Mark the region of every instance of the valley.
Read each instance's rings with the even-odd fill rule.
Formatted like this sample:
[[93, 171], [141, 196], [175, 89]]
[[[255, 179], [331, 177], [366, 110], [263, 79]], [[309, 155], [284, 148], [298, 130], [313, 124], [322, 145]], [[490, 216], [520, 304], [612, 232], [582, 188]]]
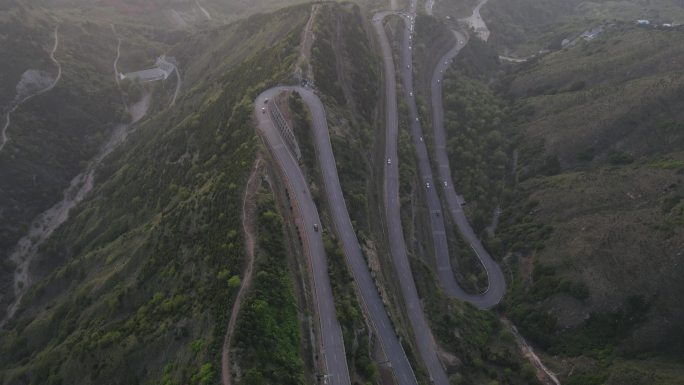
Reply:
[[683, 78], [682, 4], [676, 0], [602, 2], [362, 0], [350, 2], [168, 0], [89, 3], [79, 0], [40, 4], [14, 0], [0, 7], [0, 53], [9, 53], [0, 82], [0, 99], [9, 101], [0, 147], [0, 384], [303, 384], [571, 385], [678, 384], [684, 379], [681, 293], [684, 240]]

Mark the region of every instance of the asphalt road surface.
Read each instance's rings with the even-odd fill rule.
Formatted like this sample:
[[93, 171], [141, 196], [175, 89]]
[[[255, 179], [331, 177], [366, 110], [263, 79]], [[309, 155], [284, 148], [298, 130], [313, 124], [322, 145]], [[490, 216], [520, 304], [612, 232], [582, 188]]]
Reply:
[[[420, 117], [418, 113], [413, 86], [412, 53], [411, 18], [404, 18], [409, 25], [405, 30], [402, 53], [402, 72], [404, 84], [404, 97], [408, 103], [412, 134], [418, 160], [420, 174], [430, 215], [430, 220], [437, 271], [441, 283], [448, 295], [471, 303], [481, 309], [489, 309], [499, 303], [505, 292], [505, 280], [499, 267], [491, 257], [473, 231], [462, 209], [463, 200], [456, 194], [446, 151], [446, 138], [443, 125], [443, 115], [441, 85], [444, 71], [449, 68], [453, 59], [467, 42], [465, 36], [457, 34], [457, 45], [441, 58], [433, 74], [431, 84], [434, 126], [434, 150], [439, 177], [436, 181], [433, 176], [427, 147], [424, 141]], [[463, 236], [478, 256], [487, 273], [489, 284], [485, 293], [476, 295], [466, 293], [458, 284], [454, 277], [449, 255], [448, 240], [445, 228], [441, 203], [437, 191], [437, 187], [444, 190], [450, 214]]]
[[[417, 384], [413, 372], [391, 324], [368, 269], [350, 220], [340, 185], [330, 141], [324, 107], [316, 95], [309, 90], [299, 87], [275, 87], [257, 97], [256, 108], [260, 130], [287, 179], [290, 193], [294, 195], [300, 219], [299, 227], [311, 259], [322, 340], [322, 350], [327, 372], [327, 384], [349, 384], [349, 379], [340, 326], [337, 322], [321, 235], [312, 226], [321, 222], [301, 170], [267, 113], [260, 110], [268, 105], [265, 101], [284, 91], [298, 91], [312, 113], [316, 150], [337, 233], [344, 249], [346, 258], [362, 298], [364, 308], [371, 319], [399, 384]], [[451, 267], [441, 205], [436, 189], [414, 97], [412, 65], [412, 36], [416, 2], [412, 0], [409, 13], [400, 13], [406, 22], [402, 53], [402, 76], [411, 119], [411, 129], [418, 155], [420, 172], [431, 214], [431, 226], [440, 281], [449, 295], [470, 302], [483, 310], [497, 305], [505, 291], [505, 282], [501, 270], [484, 248], [469, 224], [461, 207], [462, 201], [454, 190], [446, 154], [441, 93], [441, 84], [443, 73], [466, 42], [466, 36], [457, 35], [458, 44], [442, 58], [434, 72], [432, 82], [432, 98], [435, 121], [435, 154], [440, 177], [438, 184], [444, 189], [449, 211], [462, 234], [479, 257], [488, 273], [489, 287], [482, 295], [471, 295], [463, 291], [455, 280]], [[373, 17], [373, 24], [378, 35], [383, 57], [386, 89], [386, 168], [384, 182], [386, 212], [390, 250], [401, 285], [402, 293], [421, 357], [428, 370], [432, 384], [449, 385], [446, 372], [437, 355], [437, 346], [426, 320], [410, 267], [403, 234], [400, 213], [398, 157], [397, 149], [398, 121], [396, 87], [396, 71], [389, 42], [383, 27], [383, 18], [397, 12], [380, 12]]]
[[341, 328], [336, 316], [335, 308], [331, 285], [329, 280], [326, 256], [321, 232], [314, 229], [314, 224], [320, 227], [320, 219], [307, 183], [297, 162], [287, 147], [277, 128], [271, 120], [268, 112], [262, 112], [262, 108], [269, 108], [266, 99], [271, 100], [285, 88], [272, 88], [258, 96], [255, 103], [255, 112], [258, 119], [259, 132], [267, 143], [273, 157], [280, 167], [286, 179], [289, 196], [294, 198], [293, 203], [294, 209], [299, 212], [296, 216], [298, 230], [303, 240], [305, 251], [309, 258], [310, 267], [312, 271], [314, 291], [319, 327], [320, 349], [326, 370], [324, 383], [334, 385], [349, 385], [350, 381]]
[[[416, 385], [417, 382], [410, 363], [393, 327], [365, 260], [351, 222], [338, 176], [324, 107], [319, 98], [310, 90], [300, 87], [276, 87], [265, 92], [257, 98], [256, 107], [259, 118], [259, 126], [278, 162], [285, 171], [290, 187], [290, 194], [295, 194], [303, 222], [301, 225], [307, 229], [307, 239], [314, 244], [308, 247], [314, 252], [317, 243], [323, 243], [319, 232], [313, 230], [313, 223], [321, 224], [315, 206], [308, 190], [308, 186], [297, 163], [285, 145], [278, 131], [271, 121], [268, 113], [263, 113], [260, 108], [269, 108], [266, 99], [273, 100], [273, 96], [285, 91], [297, 91], [311, 112], [316, 153], [336, 231], [343, 248], [347, 263], [351, 271], [362, 299], [362, 304], [374, 327], [386, 356], [394, 372], [396, 382], [401, 385]], [[341, 337], [330, 338], [339, 327], [335, 316], [332, 294], [322, 290], [320, 294], [318, 288], [325, 283], [329, 286], [324, 250], [320, 249], [320, 254], [311, 253], [314, 277], [324, 351], [329, 352], [325, 357], [330, 383], [336, 384], [345, 379], [334, 375], [347, 368]], [[340, 352], [335, 355], [329, 353], [334, 349]], [[341, 358], [342, 362], [332, 362]], [[327, 304], [333, 305], [330, 309]]]
[[[446, 149], [446, 136], [443, 121], [443, 111], [442, 88], [443, 76], [455, 56], [466, 43], [466, 37], [457, 33], [458, 44], [442, 57], [434, 71], [431, 82], [431, 102], [433, 115], [435, 160], [439, 176], [439, 186], [443, 189], [450, 214], [466, 241], [477, 254], [488, 275], [488, 290], [479, 296], [466, 293], [460, 288], [453, 275], [451, 269], [448, 251], [441, 250], [437, 255], [439, 277], [446, 291], [451, 295], [471, 303], [480, 309], [488, 309], [497, 305], [505, 295], [506, 285], [504, 276], [499, 266], [484, 247], [469, 223], [462, 208], [463, 200], [455, 191]], [[433, 233], [443, 227], [443, 221], [441, 216], [432, 215]], [[428, 201], [431, 211], [436, 199], [436, 193], [432, 192], [433, 197], [428, 197]], [[419, 143], [421, 148], [425, 149], [425, 143]], [[418, 156], [423, 164], [423, 155]], [[419, 150], [419, 154], [423, 152]]]
[[398, 126], [396, 87], [396, 73], [390, 45], [383, 26], [384, 17], [393, 13], [387, 12], [375, 14], [373, 21], [379, 40], [382, 53], [384, 66], [386, 106], [386, 160], [384, 179], [385, 207], [390, 249], [396, 271], [399, 278], [408, 316], [411, 323], [420, 355], [429, 373], [431, 380], [436, 384], [445, 385], [449, 383], [446, 373], [436, 353], [437, 347], [433, 336], [427, 323], [417, 291], [409, 262], [402, 228], [400, 211], [398, 157], [397, 148]]
[[324, 107], [318, 97], [312, 91], [296, 87], [296, 91], [300, 94], [312, 113], [314, 139], [319, 162], [319, 168], [323, 176], [326, 193], [338, 236], [341, 242], [348, 264], [360, 293], [364, 307], [375, 328], [384, 351], [393, 369], [398, 384], [405, 385], [417, 383], [408, 359], [401, 345], [392, 325], [364, 258], [350, 219], [336, 169], [336, 164], [330, 140]]

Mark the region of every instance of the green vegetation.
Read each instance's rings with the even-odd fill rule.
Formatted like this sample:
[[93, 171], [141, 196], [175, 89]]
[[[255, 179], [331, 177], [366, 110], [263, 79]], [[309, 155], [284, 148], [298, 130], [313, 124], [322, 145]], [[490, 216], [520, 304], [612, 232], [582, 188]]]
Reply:
[[511, 132], [506, 104], [487, 88], [485, 84], [459, 75], [449, 71], [444, 81], [444, 125], [448, 139], [446, 144], [450, 162], [453, 166], [455, 189], [463, 195], [468, 203], [466, 210], [475, 230], [481, 232], [491, 221], [492, 216], [499, 203], [504, 188], [506, 172], [510, 162], [511, 146], [510, 142]]
[[684, 15], [681, 5], [677, 0], [654, 0], [644, 3], [637, 0], [584, 2], [580, 0], [550, 0], [542, 2], [531, 0], [491, 0], [482, 8], [481, 13], [491, 32], [489, 42], [500, 52], [510, 52], [521, 57], [536, 53], [543, 48], [559, 49], [563, 39], [579, 36], [582, 31], [608, 21], [633, 22], [638, 19], [647, 19], [654, 23], [670, 23], [674, 20], [681, 20]]
[[[60, 24], [58, 56], [64, 75], [56, 89], [30, 100], [13, 114], [8, 145], [0, 156], [0, 254], [5, 256], [35, 216], [60, 199], [63, 190], [99, 149], [117, 123], [128, 121], [111, 70], [119, 36], [122, 40], [121, 70], [140, 69], [164, 51], [180, 61], [185, 86], [174, 108], [167, 108], [174, 82], [145, 85], [122, 82], [123, 97], [129, 102], [150, 91], [153, 100], [146, 120], [98, 168], [93, 192], [41, 248], [31, 271], [33, 283], [14, 319], [0, 332], [0, 384], [216, 384], [219, 380], [219, 358], [232, 301], [240, 285], [244, 254], [239, 215], [244, 182], [259, 145], [253, 130], [253, 98], [264, 88], [293, 81], [293, 64], [311, 5], [293, 6], [271, 14], [256, 14], [233, 24], [213, 27], [230, 18], [275, 6], [264, 1], [235, 3], [201, 1], [217, 19], [206, 23], [193, 3], [126, 1], [137, 16], [126, 16], [120, 1], [87, 5], [79, 0], [41, 6], [18, 0], [0, 4], [1, 106], [11, 101], [20, 75], [29, 68], [55, 72], [45, 48], [51, 48], [53, 26]], [[472, 39], [444, 80], [448, 148], [458, 191], [466, 195], [468, 216], [482, 234], [499, 204], [504, 210], [494, 235], [483, 237], [489, 249], [503, 260], [509, 288], [502, 308], [567, 384], [682, 384], [684, 348], [681, 263], [684, 238], [684, 76], [684, 41], [681, 28], [637, 28], [631, 20], [639, 17], [665, 23], [683, 16], [674, 0], [608, 2], [493, 0], [482, 11], [494, 33], [489, 45]], [[380, 74], [365, 15], [354, 3], [324, 3], [316, 21], [312, 63], [317, 87], [325, 101], [341, 182], [355, 228], [402, 340], [411, 341], [389, 267], [381, 228], [378, 177], [384, 164], [379, 138]], [[283, 222], [269, 194], [260, 201], [258, 259], [254, 288], [242, 312], [236, 341], [243, 384], [302, 384], [308, 381], [297, 291], [287, 259]], [[493, 315], [445, 298], [427, 262], [411, 257], [416, 280], [452, 383], [534, 384], [533, 369], [518, 356], [512, 337]], [[335, 298], [354, 382], [379, 384], [386, 369], [376, 364], [377, 342], [371, 338], [336, 239], [324, 234]], [[406, 104], [401, 103], [399, 141], [402, 214], [411, 256], [429, 255], [424, 213], [419, 209], [420, 191], [407, 123]], [[418, 17], [415, 67], [425, 74], [453, 38], [434, 18]], [[307, 113], [296, 95], [287, 101], [314, 195], [321, 198]], [[484, 279], [474, 255], [456, 236], [450, 246], [458, 258], [460, 279], [475, 292]], [[549, 47], [554, 51], [519, 65], [500, 65], [493, 45], [500, 53], [524, 55]], [[561, 41], [599, 23], [606, 29], [595, 39], [560, 50]], [[4, 303], [15, 263], [0, 260], [0, 294]], [[440, 2], [461, 17], [472, 3]], [[427, 380], [409, 342], [405, 344], [421, 381]], [[190, 25], [172, 27], [171, 8]], [[428, 117], [424, 90], [419, 102], [421, 116]]]
[[[635, 1], [582, 3], [571, 1], [489, 1], [482, 13], [492, 32], [488, 45], [473, 39], [460, 54], [445, 81], [445, 110], [459, 111], [450, 119], [461, 126], [448, 132], [448, 141], [462, 145], [449, 147], [457, 190], [464, 192], [469, 206], [501, 206], [503, 210], [496, 233], [482, 237], [490, 251], [504, 260], [504, 270], [513, 274], [501, 310], [513, 321], [553, 368], [563, 383], [584, 384], [679, 383], [682, 373], [683, 335], [679, 326], [684, 316], [678, 294], [684, 287], [680, 274], [681, 257], [683, 197], [682, 161], [682, 69], [674, 65], [684, 54], [681, 29], [634, 27], [633, 19], [643, 18], [659, 24], [681, 16], [681, 7], [668, 0], [640, 3]], [[491, 129], [500, 131], [503, 169], [483, 151]], [[562, 39], [577, 37], [583, 30], [601, 25], [605, 29], [594, 39], [560, 50]], [[493, 47], [501, 54], [522, 57], [548, 47], [552, 51], [521, 64], [498, 63]], [[481, 231], [491, 219], [470, 207], [469, 217]], [[468, 178], [463, 166], [481, 170], [482, 179]], [[449, 80], [457, 96], [467, 100], [449, 103]], [[497, 111], [504, 124], [487, 117]]]
[[[239, 217], [243, 186], [258, 147], [252, 120], [254, 98], [264, 85], [289, 79], [301, 30], [307, 14], [304, 7], [264, 17], [280, 37], [267, 47], [238, 58], [229, 54], [246, 51], [240, 47], [215, 54], [219, 63], [224, 54], [236, 64], [226, 70], [220, 66], [214, 71], [205, 67], [208, 84], [199, 83], [185, 93], [174, 109], [166, 109], [154, 114], [133, 133], [127, 142], [108, 157], [98, 173], [92, 196], [71, 212], [69, 219], [44, 246], [35, 265], [36, 280], [16, 318], [0, 336], [1, 383], [162, 384], [190, 384], [213, 383], [219, 378], [221, 348], [236, 286], [232, 277], [241, 275], [243, 254]], [[198, 50], [198, 43], [188, 39], [173, 49], [179, 52]], [[280, 19], [291, 23], [287, 33], [281, 33]], [[201, 87], [212, 92], [198, 93]]]
[[[332, 11], [328, 11], [327, 19], [323, 16], [316, 18], [313, 31], [317, 38], [312, 49], [312, 57], [314, 78], [316, 79], [317, 86], [323, 94], [328, 95], [334, 99], [337, 104], [342, 105], [346, 104], [346, 99], [338, 76], [337, 57], [334, 46], [335, 32], [330, 24], [330, 18], [334, 17]], [[323, 9], [328, 10], [328, 8]]]
[[[508, 115], [507, 105], [482, 82], [476, 80], [482, 71], [498, 65], [496, 59], [491, 60], [491, 51], [475, 40], [463, 50], [469, 51], [458, 56], [459, 69], [447, 72], [444, 83], [445, 126], [448, 140], [446, 144], [454, 174], [454, 181], [458, 192], [464, 195], [469, 203], [466, 209], [471, 219], [475, 220], [478, 231], [482, 232], [488, 226], [499, 203], [505, 181], [503, 177], [506, 171], [510, 149], [510, 127], [505, 123]], [[418, 68], [416, 89], [421, 90], [417, 99], [420, 116], [431, 117], [431, 112], [423, 101], [431, 99], [429, 86], [434, 68], [444, 53], [452, 48], [456, 42], [452, 32], [435, 19], [427, 16], [419, 16], [416, 22], [417, 37], [414, 46], [414, 67]], [[461, 237], [448, 215], [445, 224], [452, 235], [448, 238], [455, 277], [466, 291], [476, 293], [484, 291], [487, 286], [487, 276], [477, 256]], [[425, 140], [431, 152], [434, 144], [430, 125], [424, 125]], [[427, 241], [431, 246], [430, 234], [425, 234]], [[496, 181], [483, 186], [484, 181]]]
[[274, 383], [291, 385], [304, 384], [303, 362], [299, 352], [301, 335], [298, 312], [291, 279], [292, 273], [288, 267], [283, 228], [282, 217], [275, 211], [275, 206], [271, 195], [262, 195], [259, 203], [258, 238], [259, 251], [255, 268], [255, 277], [253, 287], [241, 313], [235, 336], [236, 357], [243, 376], [240, 383], [246, 385], [258, 385]]
[[458, 230], [449, 217], [445, 218], [446, 224], [450, 225], [450, 230], [453, 235], [448, 238], [452, 270], [455, 277], [460, 286], [467, 292], [477, 294], [484, 292], [488, 286], [488, 280], [487, 273], [483, 267], [477, 255], [468, 243], [466, 243], [463, 237]]
[[[314, 24], [314, 31], [316, 38], [312, 51], [312, 62], [316, 84], [323, 94], [333, 98], [336, 104], [341, 107], [347, 107], [358, 116], [354, 120], [363, 119], [364, 123], [368, 124], [373, 120], [379, 91], [379, 71], [376, 53], [371, 48], [367, 32], [364, 23], [364, 18], [358, 5], [347, 4], [345, 5], [329, 5], [322, 8], [319, 15]], [[370, 131], [368, 127], [362, 129]], [[364, 134], [370, 136], [369, 131]]]
[[[365, 18], [357, 4], [326, 4], [321, 7], [314, 23], [315, 40], [313, 45], [311, 62], [316, 86], [320, 92], [325, 105], [332, 145], [341, 185], [352, 222], [361, 243], [374, 238], [370, 225], [368, 188], [371, 181], [371, 169], [370, 165], [372, 136], [371, 127], [376, 109], [379, 83], [377, 58], [371, 49], [368, 35], [364, 29]], [[353, 280], [346, 266], [344, 254], [336, 238], [327, 231], [324, 238], [338, 319], [341, 323], [351, 378], [354, 383], [381, 384], [380, 368], [377, 362], [377, 339], [371, 337], [370, 327], [365, 322]], [[300, 146], [304, 143], [311, 150], [303, 150], [303, 159], [316, 186], [323, 188], [317, 164], [307, 154], [314, 152], [310, 139], [297, 134]], [[331, 219], [323, 219], [327, 222], [326, 229], [333, 229]], [[318, 208], [326, 208], [323, 199]]]
[[[667, 58], [682, 56], [681, 31], [636, 28], [626, 23], [610, 24], [598, 38], [507, 69], [494, 88], [512, 101], [510, 116], [517, 129], [512, 139], [519, 155], [515, 173], [507, 178], [511, 183], [503, 195], [503, 213], [497, 234], [486, 243], [499, 255], [507, 255], [515, 275], [502, 308], [532, 343], [559, 358], [551, 360], [564, 383], [642, 383], [648, 377], [648, 367], [660, 362], [681, 361], [682, 334], [677, 327], [664, 326], [684, 319], [678, 302], [683, 280], [670, 272], [676, 265], [677, 243], [682, 241], [680, 196], [682, 191], [681, 157], [682, 133], [676, 122], [680, 121], [682, 70], [671, 67]], [[634, 372], [620, 377], [621, 361], [629, 360]], [[660, 378], [658, 383], [672, 383], [681, 367]]]
[[[360, 305], [357, 300], [353, 279], [348, 272], [343, 251], [338, 243], [336, 238], [326, 230], [324, 230], [324, 239], [330, 277], [335, 303], [337, 317], [342, 329], [348, 363], [350, 367], [352, 378], [356, 378], [360, 381], [368, 381], [378, 384], [379, 376], [377, 364], [372, 361], [368, 327], [365, 322]], [[305, 172], [316, 185], [322, 184], [321, 176], [317, 166], [317, 160], [313, 143], [309, 116], [298, 94], [294, 93], [288, 98], [290, 115], [293, 129], [302, 153], [302, 160]], [[320, 204], [323, 192], [312, 192], [320, 207], [325, 207]], [[332, 228], [332, 223], [328, 222], [323, 229]]]
[[[618, 165], [627, 164], [642, 157], [664, 156], [671, 152], [680, 150], [684, 144], [684, 133], [681, 129], [682, 116], [679, 108], [684, 80], [684, 74], [672, 61], [684, 57], [684, 46], [681, 42], [682, 31], [645, 29], [619, 23], [609, 27], [591, 43], [582, 41], [576, 46], [546, 55], [537, 62], [523, 65], [526, 69], [514, 70], [502, 81], [502, 87], [517, 100], [518, 118], [526, 137], [533, 141], [542, 140], [545, 154], [557, 157], [564, 168], [610, 163]], [[579, 81], [584, 85], [579, 89], [575, 86]]]
[[[27, 233], [30, 224], [39, 214], [59, 201], [70, 182], [85, 167], [109, 136], [115, 124], [120, 123], [123, 112], [119, 93], [113, 80], [112, 62], [116, 51], [116, 42], [109, 26], [93, 26], [80, 21], [70, 26], [62, 26], [59, 31], [59, 44], [55, 56], [62, 66], [62, 78], [53, 90], [34, 97], [19, 107], [12, 115], [7, 134], [9, 140], [0, 155], [0, 179], [3, 183], [0, 189], [0, 254], [5, 260], [21, 236]], [[7, 4], [0, 19], [0, 34], [3, 38], [0, 50], [0, 55], [7, 58], [0, 65], [0, 108], [3, 126], [5, 121], [4, 112], [11, 107], [22, 73], [30, 69], [45, 71], [49, 76], [50, 84], [57, 75], [57, 69], [49, 56], [54, 43], [53, 30], [58, 23], [44, 9], [18, 4]], [[0, 273], [0, 316], [4, 316], [6, 305], [11, 296], [10, 275], [3, 269]]]
[[461, 18], [471, 16], [473, 7], [477, 4], [477, 0], [466, 0], [457, 2], [445, 1], [446, 2], [435, 1], [433, 8], [433, 15], [449, 15], [454, 18]]
[[369, 329], [365, 323], [360, 305], [357, 300], [356, 293], [353, 280], [347, 269], [344, 259], [344, 254], [337, 241], [326, 234], [324, 241], [335, 301], [336, 313], [343, 330], [343, 334], [348, 364], [353, 368], [352, 377], [357, 377], [359, 382], [376, 384], [380, 383], [378, 364], [373, 362], [370, 335]]
[[305, 169], [309, 175], [317, 169], [317, 159], [313, 142], [313, 136], [309, 113], [304, 104], [300, 95], [295, 92], [288, 99], [288, 103], [291, 125], [302, 155], [302, 161]]
[[483, 384], [498, 380], [510, 384], [537, 384], [534, 369], [518, 353], [512, 334], [505, 328], [492, 312], [484, 312], [457, 300], [450, 300], [438, 286], [438, 280], [426, 265], [416, 260], [412, 260], [412, 265], [420, 295], [424, 301], [424, 307], [433, 331], [443, 350], [442, 357], [451, 375], [452, 384]]

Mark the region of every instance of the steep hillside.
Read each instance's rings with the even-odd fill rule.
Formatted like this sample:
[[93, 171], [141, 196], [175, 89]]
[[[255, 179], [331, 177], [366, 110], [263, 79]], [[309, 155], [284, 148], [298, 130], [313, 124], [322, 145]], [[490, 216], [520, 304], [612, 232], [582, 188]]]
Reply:
[[[313, 24], [314, 39], [310, 62], [315, 86], [319, 91], [325, 104], [331, 141], [346, 205], [363, 252], [372, 267], [377, 266], [379, 235], [375, 232], [373, 210], [377, 197], [373, 188], [373, 165], [376, 160], [372, 151], [373, 141], [372, 127], [377, 118], [379, 94], [379, 60], [372, 48], [372, 35], [364, 15], [358, 5], [348, 4], [325, 4], [319, 8]], [[345, 259], [344, 251], [335, 234], [329, 207], [337, 202], [326, 202], [323, 183], [315, 157], [315, 151], [307, 125], [297, 124], [295, 128], [300, 145], [304, 145], [305, 152], [304, 157], [305, 169], [318, 195], [329, 237], [326, 247], [328, 253], [331, 278], [338, 316], [342, 325], [351, 378], [358, 383], [384, 383], [392, 374], [391, 370], [380, 364], [387, 359], [381, 354], [381, 347], [362, 309], [357, 289]], [[296, 108], [296, 102], [290, 105]]]
[[[490, 0], [482, 12], [492, 32], [488, 44], [472, 38], [443, 80], [447, 144], [457, 190], [465, 195], [469, 217], [493, 255], [499, 255], [510, 274], [509, 290], [501, 309], [541, 353], [563, 384], [681, 384], [684, 337], [682, 326], [684, 311], [679, 298], [683, 285], [684, 231], [682, 224], [683, 179], [684, 87], [681, 67], [684, 31], [677, 27], [662, 27], [662, 23], [677, 23], [684, 10], [680, 1], [633, 2], [505, 1]], [[522, 57], [542, 49], [548, 51], [519, 64], [497, 59], [497, 53]], [[437, 31], [439, 27], [419, 18], [417, 30]], [[635, 19], [649, 19], [656, 26], [636, 26]], [[586, 39], [580, 33], [595, 28]], [[415, 48], [424, 52], [419, 37]]]
[[81, 0], [63, 0], [58, 2], [48, 1], [39, 1], [40, 6], [48, 7], [59, 14], [69, 14], [94, 21], [111, 22], [136, 26], [147, 25], [166, 30], [187, 31], [203, 29], [210, 25], [219, 25], [240, 20], [258, 13], [271, 12], [290, 5], [305, 3], [303, 0], [233, 0], [229, 1], [211, 0], [112, 0], [96, 2]]
[[617, 24], [610, 27], [596, 39], [549, 55], [516, 74], [510, 85], [512, 96], [525, 99], [526, 120], [525, 127], [529, 138], [543, 138], [547, 149], [558, 156], [562, 165], [576, 165], [580, 163], [610, 161], [612, 155], [623, 154], [630, 158], [661, 155], [683, 148], [684, 140], [682, 101], [684, 94], [684, 73], [678, 63], [684, 59], [684, 46], [681, 42], [684, 30], [637, 28], [630, 25]]
[[[681, 151], [684, 132], [681, 126], [683, 71], [669, 59], [681, 56], [683, 31], [644, 29], [617, 24], [593, 41], [551, 54], [512, 73], [509, 91], [517, 101], [514, 116], [517, 121], [522, 147], [516, 175], [522, 182], [506, 200], [500, 237], [504, 249], [525, 257], [513, 260], [520, 274], [509, 299], [511, 315], [525, 333], [551, 353], [567, 357], [585, 357], [560, 367], [573, 383], [615, 382], [623, 360], [653, 358], [632, 363], [643, 374], [649, 371], [649, 361], [675, 360], [683, 354], [684, 334], [681, 325], [684, 314], [679, 298], [684, 282], [681, 277], [684, 239], [681, 202], [684, 167]], [[659, 383], [669, 383], [673, 377], [664, 376]], [[596, 372], [595, 364], [607, 368]]]
[[3, 111], [16, 96], [16, 88], [24, 72], [30, 68], [52, 72], [51, 62], [49, 58], [54, 21], [36, 15], [29, 9], [17, 6], [10, 2], [0, 7], [0, 53], [4, 58], [0, 75], [0, 111]]
[[535, 53], [544, 48], [559, 48], [563, 39], [577, 37], [585, 30], [595, 27], [603, 23], [615, 21], [632, 22], [638, 19], [646, 19], [655, 24], [671, 23], [680, 24], [684, 21], [684, 4], [678, 0], [652, 0], [648, 1], [626, 0], [619, 1], [601, 0], [588, 1], [574, 0], [553, 0], [540, 2], [532, 0], [490, 0], [482, 9], [482, 15], [492, 33], [489, 41], [500, 52], [509, 53], [522, 57]]
[[[521, 64], [505, 64], [498, 70], [483, 65], [479, 73], [473, 63], [486, 61], [486, 51], [467, 50], [458, 58], [451, 83], [445, 78], [445, 103], [449, 103], [449, 88], [455, 87], [453, 110], [459, 114], [454, 120], [452, 156], [457, 160], [455, 183], [482, 190], [472, 196], [479, 201], [497, 189], [493, 183], [506, 182], [500, 201], [504, 212], [493, 236], [488, 237], [487, 244], [494, 254], [502, 256], [514, 275], [503, 309], [528, 339], [545, 353], [564, 384], [679, 383], [683, 369], [680, 364], [684, 347], [681, 300], [684, 229], [681, 224], [684, 165], [682, 161], [682, 70], [678, 67], [683, 31], [676, 29], [639, 28], [630, 23], [611, 23], [595, 38]], [[500, 159], [508, 158], [505, 178], [488, 167], [477, 174], [486, 178], [471, 178], [471, 171], [491, 160], [497, 149], [491, 145], [507, 142]], [[497, 92], [472, 91], [487, 84]], [[491, 129], [496, 129], [503, 135], [494, 139]]]
[[[0, 364], [3, 383], [97, 383], [101, 384], [164, 383], [211, 383], [218, 378], [220, 350], [235, 288], [228, 280], [242, 271], [243, 249], [238, 217], [244, 183], [258, 145], [251, 120], [252, 102], [262, 83], [274, 84], [290, 77], [301, 30], [306, 20], [308, 7], [287, 9], [266, 17], [270, 44], [245, 55], [230, 66], [220, 67], [224, 57], [230, 59], [230, 51], [216, 51], [215, 62], [222, 71], [206, 72], [213, 83], [203, 83], [213, 92], [180, 96], [175, 109], [164, 109], [146, 120], [120, 149], [107, 158], [97, 175], [92, 197], [81, 204], [43, 247], [31, 269], [36, 283], [24, 298], [17, 314], [0, 334]], [[190, 39], [173, 48], [179, 57], [198, 48]], [[288, 24], [290, 28], [282, 29], [280, 22]], [[200, 81], [190, 86], [202, 87]], [[186, 68], [193, 72], [191, 61]]]
[[[28, 48], [39, 43], [41, 50], [30, 54], [20, 48], [15, 51], [28, 56], [6, 52], [7, 61], [1, 63], [3, 92], [13, 99], [2, 105], [2, 123], [10, 122], [5, 129], [6, 141], [0, 152], [0, 259], [5, 267], [0, 271], [0, 296], [5, 304], [11, 279], [7, 276], [12, 268], [6, 260], [19, 238], [27, 233], [30, 224], [38, 214], [60, 201], [63, 191], [96, 153], [111, 134], [114, 127], [124, 119], [120, 93], [116, 88], [112, 64], [116, 55], [116, 40], [109, 25], [101, 26], [79, 22], [75, 23], [63, 22], [41, 9], [19, 6], [2, 12], [2, 25], [8, 32], [5, 37], [8, 44], [0, 45], [4, 49], [24, 45]], [[61, 70], [50, 59], [51, 49]], [[94, 51], [99, 51], [102, 55], [90, 55]]]

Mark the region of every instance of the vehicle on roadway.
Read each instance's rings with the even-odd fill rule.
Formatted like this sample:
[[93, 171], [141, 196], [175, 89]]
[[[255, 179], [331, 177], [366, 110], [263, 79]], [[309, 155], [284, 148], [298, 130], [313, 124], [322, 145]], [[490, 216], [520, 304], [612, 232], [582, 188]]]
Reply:
[[318, 232], [319, 230], [319, 225], [316, 223], [313, 224], [314, 231]]
[[264, 99], [264, 104], [267, 104], [269, 101], [269, 99], [267, 98]]
[[263, 106], [261, 110], [262, 112], [263, 113], [265, 114], [266, 112], [266, 108], [264, 107]]
[[430, 183], [428, 182], [426, 182], [426, 188], [429, 189], [430, 187]]
[[413, 92], [412, 91], [408, 94], [412, 97], [413, 96]]
[[448, 186], [447, 181], [444, 181], [444, 186], [447, 187]]
[[388, 157], [387, 162], [388, 165], [392, 163], [391, 158], [389, 158]]
[[422, 142], [423, 142], [423, 138], [421, 135], [420, 140]]

